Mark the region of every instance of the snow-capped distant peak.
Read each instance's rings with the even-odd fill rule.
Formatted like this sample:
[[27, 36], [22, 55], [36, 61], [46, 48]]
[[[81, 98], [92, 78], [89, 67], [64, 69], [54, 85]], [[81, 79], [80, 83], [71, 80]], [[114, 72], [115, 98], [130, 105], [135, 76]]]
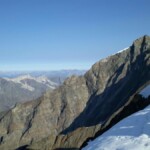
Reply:
[[59, 85], [55, 83], [50, 80], [45, 76], [40, 76], [35, 79], [35, 80], [40, 83], [47, 85], [49, 88], [54, 89], [55, 89], [56, 85], [57, 86]]
[[118, 123], [102, 135], [93, 141], [89, 142], [88, 146], [82, 149], [84, 150], [150, 150], [150, 106], [149, 106], [143, 110], [136, 113], [124, 119]]
[[22, 80], [29, 79], [35, 79], [30, 75], [28, 74], [26, 75], [19, 76], [15, 78], [4, 78], [5, 80], [15, 82], [13, 83], [17, 83], [21, 85], [21, 88], [23, 88], [30, 91], [34, 91], [36, 89], [25, 82], [21, 82]]
[[22, 75], [15, 78], [3, 78], [6, 79], [8, 81], [12, 81], [18, 83], [22, 82], [21, 81], [21, 80], [30, 79], [34, 79], [31, 75], [27, 74], [28, 75]]
[[8, 81], [12, 81], [12, 82], [20, 84], [22, 88], [26, 89], [30, 91], [34, 91], [36, 89], [30, 85], [26, 80], [33, 80], [39, 83], [43, 84], [52, 89], [55, 89], [58, 85], [50, 80], [45, 76], [34, 77], [29, 74], [25, 75], [22, 75], [15, 78], [3, 78]]
[[33, 79], [33, 77], [29, 74], [25, 74], [27, 75], [22, 75], [18, 77], [14, 78], [15, 79], [21, 80], [26, 79]]

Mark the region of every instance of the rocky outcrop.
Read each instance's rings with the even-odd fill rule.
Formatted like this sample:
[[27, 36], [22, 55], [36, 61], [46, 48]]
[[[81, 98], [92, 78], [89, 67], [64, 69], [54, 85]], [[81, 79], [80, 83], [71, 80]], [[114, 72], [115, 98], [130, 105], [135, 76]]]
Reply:
[[78, 77], [74, 76], [66, 80], [62, 86], [52, 92], [48, 92], [36, 101], [18, 105], [11, 110], [1, 115], [0, 124], [0, 149], [15, 149], [19, 147], [28, 147], [28, 149], [63, 149], [67, 148], [74, 149], [81, 147], [82, 145], [88, 138], [93, 137], [102, 129], [106, 128], [110, 123], [124, 108], [132, 102], [134, 95], [142, 90], [146, 85], [150, 84], [150, 36], [144, 36], [135, 41], [131, 47], [124, 51], [111, 56], [98, 62], [83, 76]]
[[88, 126], [95, 125], [106, 120], [116, 111], [127, 102], [133, 95], [137, 93], [145, 86], [150, 83], [150, 37], [146, 36], [134, 41], [133, 45], [126, 50], [104, 59], [92, 66], [92, 67], [85, 75], [89, 92], [90, 93], [90, 97], [86, 106], [84, 110], [66, 131], [62, 132], [65, 133], [69, 132], [75, 129], [81, 126]]

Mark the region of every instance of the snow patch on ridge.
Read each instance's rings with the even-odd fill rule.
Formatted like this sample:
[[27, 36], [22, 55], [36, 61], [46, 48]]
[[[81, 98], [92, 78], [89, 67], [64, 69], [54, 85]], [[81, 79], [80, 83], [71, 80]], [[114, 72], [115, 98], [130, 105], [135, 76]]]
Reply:
[[45, 84], [49, 87], [53, 89], [57, 86], [57, 84], [48, 79], [46, 76], [40, 76], [36, 78], [34, 78], [37, 82]]
[[21, 83], [21, 87], [30, 91], [34, 91], [35, 89], [35, 88], [26, 83], [22, 84]]
[[120, 50], [116, 53], [120, 53], [130, 48], [128, 47], [126, 48], [125, 48], [121, 50]]

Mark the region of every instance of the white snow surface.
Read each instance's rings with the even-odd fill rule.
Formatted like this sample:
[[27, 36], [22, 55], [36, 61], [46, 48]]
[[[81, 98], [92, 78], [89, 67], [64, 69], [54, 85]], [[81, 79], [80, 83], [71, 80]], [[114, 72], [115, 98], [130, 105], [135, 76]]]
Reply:
[[142, 95], [146, 98], [150, 95], [150, 85], [147, 86], [147, 87], [143, 89], [140, 93]]
[[24, 81], [27, 79], [33, 80], [39, 83], [45, 84], [46, 86], [52, 89], [56, 89], [54, 88], [58, 85], [57, 84], [48, 79], [46, 76], [32, 77], [31, 75], [27, 74], [28, 75], [24, 75], [14, 78], [4, 78], [5, 80], [14, 82], [15, 83], [21, 84], [21, 87], [30, 91], [34, 91], [35, 89], [35, 88], [31, 86], [26, 82], [21, 82]]
[[93, 141], [89, 142], [87, 146], [81, 150], [150, 150], [150, 106], [149, 106], [143, 110], [136, 113], [126, 118], [118, 123], [106, 132], [97, 138]]

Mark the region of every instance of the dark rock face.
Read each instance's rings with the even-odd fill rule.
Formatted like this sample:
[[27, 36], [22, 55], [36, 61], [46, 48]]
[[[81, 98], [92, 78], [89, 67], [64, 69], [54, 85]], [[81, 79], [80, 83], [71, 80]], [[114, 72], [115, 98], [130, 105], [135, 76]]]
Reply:
[[28, 149], [45, 149], [49, 150], [54, 149], [78, 149], [89, 137], [94, 137], [97, 132], [109, 125], [112, 119], [122, 111], [124, 107], [131, 103], [135, 94], [142, 90], [146, 85], [150, 84], [150, 36], [145, 36], [135, 41], [132, 46], [127, 49], [127, 50], [109, 57], [98, 62], [83, 76], [78, 77], [74, 76], [66, 80], [62, 86], [52, 92], [45, 93], [39, 100], [18, 105], [11, 110], [1, 115], [0, 124], [0, 149], [15, 149], [19, 147], [23, 147], [29, 145]]

